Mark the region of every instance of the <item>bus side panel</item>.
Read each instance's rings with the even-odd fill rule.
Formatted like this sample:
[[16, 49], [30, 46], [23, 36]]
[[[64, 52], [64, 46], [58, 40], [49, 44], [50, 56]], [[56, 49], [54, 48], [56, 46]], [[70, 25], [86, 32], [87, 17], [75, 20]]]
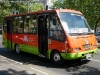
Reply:
[[7, 48], [11, 49], [11, 35], [7, 34]]
[[24, 46], [25, 46], [23, 50], [26, 52], [27, 52], [38, 55], [38, 40], [37, 35], [29, 34], [28, 35], [23, 35], [24, 38], [26, 36], [27, 37], [27, 41], [26, 43], [24, 39]]
[[48, 59], [50, 59], [51, 53], [54, 49], [55, 50], [59, 52], [62, 52], [62, 43], [54, 40], [48, 39], [48, 56], [47, 54]]
[[54, 40], [51, 40], [51, 42], [48, 47], [49, 49], [53, 50], [54, 49], [60, 51], [58, 52], [62, 52], [62, 45], [61, 47], [62, 43]]
[[[2, 44], [3, 45], [7, 48], [11, 49], [11, 45], [10, 44], [11, 42], [10, 35], [9, 35], [3, 31], [2, 34], [2, 41], [3, 39]], [[14, 42], [12, 42], [12, 50], [14, 50]]]
[[36, 54], [37, 56], [38, 52], [38, 44], [37, 40], [38, 42], [37, 37], [36, 35], [26, 34], [13, 34], [12, 36], [12, 40], [13, 44], [17, 44], [20, 45], [21, 51], [28, 52], [29, 53]]
[[2, 41], [3, 39], [2, 44], [3, 45], [7, 48], [11, 49], [11, 39], [9, 34], [4, 32], [3, 30], [2, 35]]

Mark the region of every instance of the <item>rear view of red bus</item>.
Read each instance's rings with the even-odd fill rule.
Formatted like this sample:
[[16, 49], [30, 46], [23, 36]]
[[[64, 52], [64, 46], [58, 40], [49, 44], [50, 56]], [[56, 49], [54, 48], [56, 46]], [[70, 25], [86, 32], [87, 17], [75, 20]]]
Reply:
[[3, 34], [2, 32], [3, 37], [3, 41], [2, 44], [7, 48], [9, 48], [16, 51], [18, 53], [22, 52], [21, 51], [33, 54], [50, 59], [52, 59], [53, 62], [57, 64], [63, 64], [65, 60], [70, 60], [83, 59], [87, 59], [91, 57], [98, 52], [97, 41], [95, 35], [93, 34], [91, 29], [84, 17], [82, 13], [78, 11], [66, 9], [55, 9], [53, 10], [47, 10], [35, 12], [31, 12], [29, 13], [12, 15], [4, 17], [3, 30]]

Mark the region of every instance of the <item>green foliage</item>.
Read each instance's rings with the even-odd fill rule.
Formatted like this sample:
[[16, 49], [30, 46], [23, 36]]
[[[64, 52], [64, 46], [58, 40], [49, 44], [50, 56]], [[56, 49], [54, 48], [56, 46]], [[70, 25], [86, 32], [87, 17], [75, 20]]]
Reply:
[[32, 3], [30, 6], [31, 11], [30, 9], [31, 13], [32, 12], [40, 10], [43, 10], [44, 9], [42, 3]]
[[43, 10], [44, 9], [42, 3], [35, 2], [37, 1], [35, 0], [31, 1], [33, 0], [22, 0], [16, 1], [18, 0], [13, 0], [13, 3], [12, 0], [3, 0], [1, 1], [0, 2], [0, 24], [1, 26], [3, 22], [3, 18], [4, 16], [12, 14], [12, 11], [16, 10], [20, 12], [18, 13], [24, 13], [28, 12], [28, 8], [30, 12], [41, 10]]
[[[68, 8], [77, 10], [82, 12], [83, 14], [87, 20], [92, 29], [95, 27], [93, 26], [98, 26], [96, 25], [100, 26], [99, 23], [100, 25], [100, 0], [80, 0], [82, 1], [78, 0], [59, 0], [55, 2], [54, 1], [54, 6], [52, 7], [63, 8]], [[63, 1], [65, 2], [62, 2]]]

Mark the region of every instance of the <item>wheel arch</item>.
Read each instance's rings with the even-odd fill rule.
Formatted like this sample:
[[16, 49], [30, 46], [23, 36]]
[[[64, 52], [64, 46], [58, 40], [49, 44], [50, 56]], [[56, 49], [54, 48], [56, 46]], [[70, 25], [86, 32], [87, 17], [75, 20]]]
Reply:
[[[64, 64], [65, 61], [61, 55], [59, 51], [60, 50], [54, 49], [51, 51], [50, 57], [50, 61], [51, 59], [55, 64], [60, 65]], [[54, 53], [58, 53], [60, 56], [60, 60], [58, 61], [54, 61], [54, 58], [52, 57]]]
[[60, 52], [56, 49], [53, 49], [50, 54], [50, 60], [52, 58], [52, 54], [55, 52]]
[[14, 51], [16, 47], [16, 45], [17, 45], [19, 44], [15, 43], [14, 46]]

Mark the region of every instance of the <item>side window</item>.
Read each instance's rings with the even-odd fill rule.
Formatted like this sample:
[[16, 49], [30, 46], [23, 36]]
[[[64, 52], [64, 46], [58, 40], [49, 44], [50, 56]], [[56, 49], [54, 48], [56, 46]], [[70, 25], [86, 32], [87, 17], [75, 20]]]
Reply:
[[46, 16], [46, 21], [47, 29], [49, 29], [49, 22], [50, 24], [49, 19], [49, 15]]
[[25, 16], [24, 27], [24, 33], [29, 33], [29, 26], [30, 16]]
[[19, 33], [25, 33], [23, 32], [24, 30], [23, 19], [22, 15], [20, 18], [19, 16], [19, 24], [20, 30], [19, 28]]
[[13, 28], [14, 32], [13, 30], [14, 33], [19, 33], [18, 19], [20, 19], [18, 17], [14, 17], [13, 22], [13, 26], [14, 30]]
[[50, 20], [49, 21], [50, 16], [48, 15], [47, 14], [45, 19], [46, 23], [46, 31], [45, 31], [48, 37], [49, 32]]
[[3, 27], [3, 31], [6, 32], [7, 31], [7, 27], [6, 20], [4, 20]]
[[59, 20], [56, 14], [52, 14], [51, 16], [50, 14], [50, 29], [49, 33], [50, 31], [49, 38], [59, 41], [64, 41], [65, 38], [64, 33], [64, 32], [61, 25]]
[[32, 15], [29, 21], [29, 33], [37, 34], [37, 16], [33, 15]]
[[36, 34], [37, 32], [37, 16], [35, 15], [27, 15], [29, 16], [25, 16], [24, 27], [24, 33], [31, 33]]
[[14, 30], [13, 32], [16, 33], [23, 33], [23, 17], [21, 16], [17, 17], [14, 17], [13, 22], [13, 29], [14, 27], [13, 31]]

